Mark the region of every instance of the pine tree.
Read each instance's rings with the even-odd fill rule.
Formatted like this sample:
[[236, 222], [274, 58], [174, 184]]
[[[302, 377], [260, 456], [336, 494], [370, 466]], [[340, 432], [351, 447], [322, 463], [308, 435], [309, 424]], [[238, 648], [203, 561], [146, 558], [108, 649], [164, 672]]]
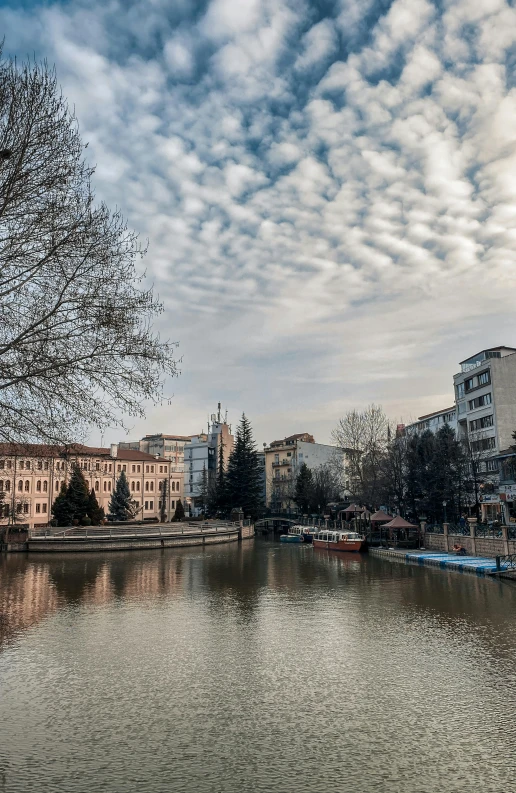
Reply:
[[124, 521], [130, 519], [133, 515], [133, 510], [131, 500], [131, 496], [128, 482], [124, 471], [122, 471], [118, 479], [110, 500], [109, 509], [115, 520]]
[[161, 494], [160, 520], [163, 524], [167, 518], [167, 505], [168, 493], [167, 488], [168, 484], [167, 479], [163, 479], [162, 483]]
[[310, 506], [313, 500], [313, 477], [312, 472], [304, 462], [300, 467], [299, 472], [296, 478], [294, 500], [300, 511], [304, 514], [309, 512]]
[[56, 498], [52, 506], [52, 514], [53, 514], [58, 526], [70, 526], [72, 522], [74, 513], [73, 511], [73, 507], [68, 497], [68, 489], [67, 484], [63, 481], [59, 494]]
[[89, 489], [82, 471], [78, 465], [73, 464], [71, 474], [67, 490], [67, 498], [70, 503], [73, 513], [73, 519], [80, 521], [88, 515], [88, 511], [90, 500], [90, 496]]
[[91, 489], [91, 492], [89, 494], [87, 514], [91, 520], [92, 525], [99, 525], [104, 518], [104, 509], [99, 505], [94, 489]]
[[185, 515], [184, 509], [181, 500], [178, 500], [177, 502], [175, 511], [173, 519], [175, 521], [180, 521], [184, 519]]
[[234, 448], [229, 459], [226, 477], [228, 505], [231, 508], [241, 508], [246, 516], [254, 518], [258, 515], [263, 507], [261, 469], [250, 423], [244, 413], [237, 429]]

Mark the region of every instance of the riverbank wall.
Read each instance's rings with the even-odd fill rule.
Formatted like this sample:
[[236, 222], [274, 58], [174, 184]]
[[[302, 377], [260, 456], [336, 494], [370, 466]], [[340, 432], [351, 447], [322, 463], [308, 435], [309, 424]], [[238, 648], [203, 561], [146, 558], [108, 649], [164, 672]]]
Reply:
[[452, 551], [454, 544], [459, 544], [465, 549], [466, 553], [475, 556], [489, 557], [504, 556], [511, 554], [516, 554], [516, 540], [509, 539], [506, 527], [503, 528], [501, 537], [478, 536], [473, 532], [468, 535], [460, 535], [448, 534], [448, 532], [440, 533], [434, 533], [426, 532], [422, 538], [422, 543], [425, 549], [432, 551], [438, 551], [447, 552]]
[[25, 537], [11, 535], [7, 537], [7, 542], [2, 542], [1, 550], [5, 552], [55, 553], [142, 550], [177, 547], [200, 546], [240, 541], [254, 537], [254, 525], [240, 526], [236, 524], [212, 524], [205, 526], [190, 524], [172, 527], [160, 524], [156, 526], [148, 525], [137, 530], [129, 526], [110, 528], [105, 527], [82, 529], [74, 528], [59, 530], [59, 534], [50, 532], [43, 532], [36, 535], [29, 532]]

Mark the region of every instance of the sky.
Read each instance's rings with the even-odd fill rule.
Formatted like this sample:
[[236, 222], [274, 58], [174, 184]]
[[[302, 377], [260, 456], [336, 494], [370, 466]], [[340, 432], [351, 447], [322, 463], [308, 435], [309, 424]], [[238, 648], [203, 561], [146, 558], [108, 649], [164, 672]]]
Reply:
[[[516, 344], [516, 2], [509, 0], [73, 0], [65, 2], [0, 2], [0, 19], [7, 54], [43, 58], [56, 65], [58, 79], [79, 120], [99, 199], [121, 209], [132, 227], [150, 243], [145, 268], [166, 308], [158, 326], [163, 336], [178, 342], [181, 375], [166, 385], [169, 403], [148, 407], [146, 420], [128, 420], [129, 434], [114, 428], [103, 433], [104, 443], [156, 432], [199, 433], [219, 400], [234, 424], [245, 410], [260, 444], [296, 432], [311, 432], [319, 442], [329, 443], [332, 429], [344, 412], [376, 402], [397, 422], [453, 405], [453, 376], [461, 360], [488, 346]], [[90, 442], [99, 443], [100, 432], [92, 431]]]

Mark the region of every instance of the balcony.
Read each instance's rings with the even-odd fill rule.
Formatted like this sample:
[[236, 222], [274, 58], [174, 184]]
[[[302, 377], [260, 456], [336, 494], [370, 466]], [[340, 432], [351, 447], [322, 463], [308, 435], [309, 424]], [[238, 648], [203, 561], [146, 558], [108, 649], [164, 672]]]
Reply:
[[273, 467], [283, 466], [288, 465], [292, 465], [294, 460], [290, 459], [283, 459], [285, 460], [278, 461], [274, 461], [272, 464]]

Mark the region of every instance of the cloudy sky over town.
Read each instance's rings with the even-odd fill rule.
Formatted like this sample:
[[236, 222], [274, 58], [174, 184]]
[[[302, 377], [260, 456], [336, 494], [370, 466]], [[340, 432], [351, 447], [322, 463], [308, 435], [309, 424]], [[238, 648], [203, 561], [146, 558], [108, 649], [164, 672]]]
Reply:
[[131, 437], [154, 431], [197, 433], [220, 400], [234, 421], [243, 410], [251, 417], [259, 442], [306, 430], [325, 443], [339, 416], [352, 407], [380, 402], [394, 420], [406, 420], [453, 403], [452, 377], [462, 359], [489, 345], [516, 343], [516, 3], [512, 0], [97, 0], [38, 3], [0, 2], [6, 54], [44, 58], [56, 65], [58, 79], [79, 120], [88, 159], [97, 165], [95, 180], [98, 198], [121, 208], [130, 223], [150, 245], [145, 267], [166, 307], [160, 326], [162, 334], [179, 342], [182, 376], [169, 384], [171, 404], [149, 409], [147, 422], [132, 423]]

